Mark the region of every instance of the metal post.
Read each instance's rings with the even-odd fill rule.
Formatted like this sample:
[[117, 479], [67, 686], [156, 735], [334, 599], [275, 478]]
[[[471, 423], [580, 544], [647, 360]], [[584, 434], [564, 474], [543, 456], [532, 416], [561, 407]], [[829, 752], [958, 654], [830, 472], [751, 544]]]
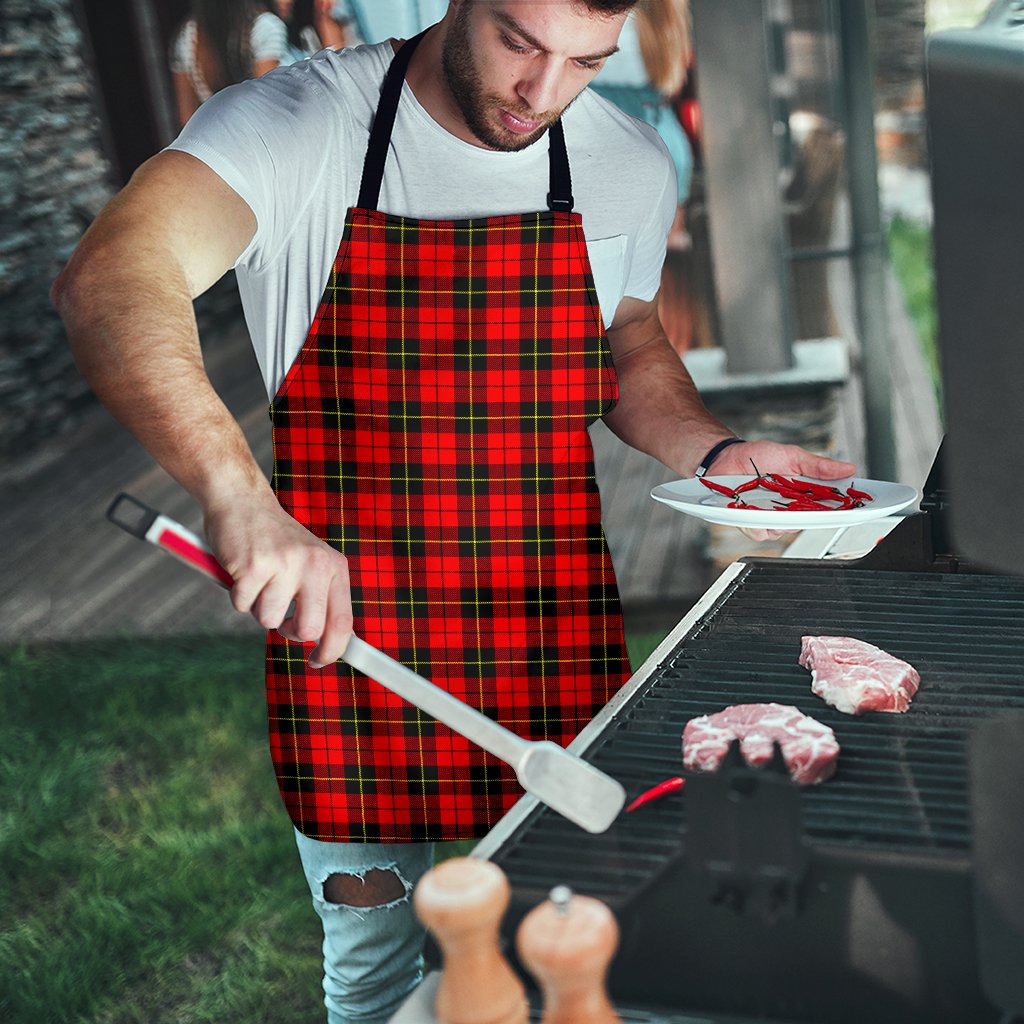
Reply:
[[768, 15], [773, 0], [693, 0], [693, 14], [703, 128], [702, 138], [713, 271], [726, 364], [730, 373], [769, 372], [788, 369], [792, 366], [789, 268], [780, 187], [775, 118], [772, 99], [773, 58], [771, 53]]
[[874, 69], [872, 28], [873, 0], [843, 0], [837, 5], [847, 140], [853, 276], [856, 310], [863, 360], [864, 397], [866, 428], [867, 472], [876, 479], [897, 480], [896, 448], [893, 425], [891, 385], [892, 375], [887, 324], [886, 282], [887, 250], [880, 212], [874, 114]]
[[173, 95], [158, 23], [152, 0], [132, 0], [131, 11], [139, 44], [153, 116], [154, 128], [159, 146], [165, 146], [175, 138], [179, 130], [177, 106]]

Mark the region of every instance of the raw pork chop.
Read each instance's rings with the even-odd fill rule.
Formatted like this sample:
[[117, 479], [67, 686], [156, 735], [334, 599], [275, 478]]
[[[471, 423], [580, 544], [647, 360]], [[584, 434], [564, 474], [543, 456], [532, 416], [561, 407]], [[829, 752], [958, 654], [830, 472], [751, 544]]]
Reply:
[[834, 773], [840, 748], [832, 730], [791, 706], [774, 703], [733, 705], [717, 713], [692, 719], [686, 724], [683, 734], [683, 764], [692, 771], [716, 771], [734, 738], [739, 739], [741, 752], [749, 766], [759, 767], [768, 763], [772, 757], [774, 741], [778, 741], [791, 778], [799, 784], [813, 784], [822, 782]]
[[912, 666], [865, 642], [850, 637], [818, 636], [803, 636], [799, 664], [812, 672], [812, 692], [843, 713], [858, 715], [866, 711], [905, 712], [918, 689], [921, 677]]

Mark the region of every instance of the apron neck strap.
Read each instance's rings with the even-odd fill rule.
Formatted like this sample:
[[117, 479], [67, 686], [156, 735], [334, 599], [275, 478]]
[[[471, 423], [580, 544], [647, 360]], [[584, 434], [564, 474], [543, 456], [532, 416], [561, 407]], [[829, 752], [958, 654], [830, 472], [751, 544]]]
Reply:
[[548, 208], [553, 211], [572, 212], [574, 201], [571, 189], [571, 178], [562, 122], [560, 118], [552, 123], [548, 131], [549, 141], [549, 171], [550, 181], [547, 202]]
[[381, 97], [375, 115], [365, 156], [357, 207], [364, 209], [376, 209], [378, 203], [388, 149], [406, 72], [413, 53], [425, 34], [425, 30], [404, 43], [392, 59], [382, 85]]
[[[377, 209], [386, 160], [406, 72], [414, 51], [428, 30], [426, 29], [405, 42], [393, 58], [386, 74], [372, 127], [365, 157], [357, 206], [362, 209]], [[573, 208], [569, 165], [561, 119], [552, 123], [549, 129], [549, 191], [547, 197], [548, 208], [553, 211], [571, 212]]]

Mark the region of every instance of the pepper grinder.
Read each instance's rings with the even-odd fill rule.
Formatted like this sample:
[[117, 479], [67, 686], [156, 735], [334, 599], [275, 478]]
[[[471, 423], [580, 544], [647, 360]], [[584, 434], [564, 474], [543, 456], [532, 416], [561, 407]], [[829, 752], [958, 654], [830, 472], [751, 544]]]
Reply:
[[501, 869], [488, 861], [467, 857], [445, 860], [423, 876], [414, 890], [413, 902], [417, 915], [438, 941], [443, 957], [443, 968], [436, 995], [435, 1012], [437, 1024], [527, 1024], [529, 1011], [524, 985], [507, 962], [499, 947], [499, 926], [510, 899], [510, 885]]
[[529, 912], [523, 920], [517, 933], [517, 948], [521, 960], [537, 980], [544, 996], [542, 1024], [621, 1024], [621, 1020], [610, 1001], [605, 986], [607, 969], [617, 948], [619, 932], [617, 923], [610, 909], [598, 899], [574, 894], [567, 886], [559, 886], [552, 890], [548, 899]]

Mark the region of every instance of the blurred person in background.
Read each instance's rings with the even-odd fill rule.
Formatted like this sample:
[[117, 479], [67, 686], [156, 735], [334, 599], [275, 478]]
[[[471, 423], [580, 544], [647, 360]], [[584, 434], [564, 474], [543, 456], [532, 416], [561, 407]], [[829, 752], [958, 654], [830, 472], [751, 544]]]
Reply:
[[283, 21], [269, 10], [263, 0], [193, 0], [190, 16], [178, 31], [173, 44], [170, 62], [180, 123], [184, 125], [201, 104], [223, 88], [264, 74], [280, 65], [289, 63], [287, 29]]
[[627, 18], [620, 36], [619, 50], [609, 58], [590, 88], [617, 105], [623, 111], [652, 125], [668, 149], [676, 170], [678, 193], [678, 205], [669, 237], [660, 301], [662, 323], [673, 346], [680, 353], [690, 347], [694, 329], [685, 262], [690, 243], [685, 224], [684, 207], [690, 196], [695, 153], [677, 111], [694, 60], [689, 0], [644, 0], [634, 7]]
[[343, 11], [351, 19], [349, 27], [353, 41], [349, 45], [360, 43], [375, 43], [390, 38], [408, 38], [442, 19], [448, 6], [447, 0], [335, 0], [336, 10]]
[[326, 48], [339, 49], [354, 43], [348, 28], [350, 19], [343, 0], [276, 0], [275, 5], [277, 13], [287, 26], [289, 62], [294, 62], [311, 56]]
[[676, 168], [680, 207], [689, 197], [694, 160], [692, 148], [676, 112], [676, 104], [685, 84], [692, 59], [692, 38], [688, 0], [645, 0], [635, 7], [627, 18], [620, 36], [619, 51], [609, 58], [591, 86], [593, 90], [613, 102], [628, 114], [645, 121], [655, 127], [668, 149]]

